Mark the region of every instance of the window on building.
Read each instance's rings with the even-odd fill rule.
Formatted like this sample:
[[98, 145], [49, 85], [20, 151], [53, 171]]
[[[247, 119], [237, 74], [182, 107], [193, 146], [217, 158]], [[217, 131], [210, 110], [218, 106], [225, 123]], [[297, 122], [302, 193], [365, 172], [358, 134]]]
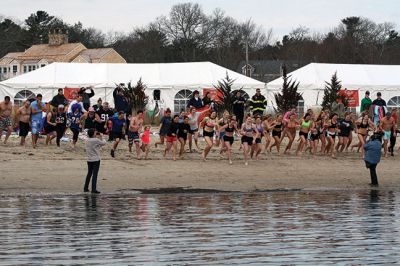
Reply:
[[28, 72], [32, 71], [32, 66], [29, 65], [28, 68]]
[[22, 106], [23, 104], [26, 100], [30, 100], [30, 101], [34, 100], [36, 96], [35, 95], [32, 91], [26, 90], [22, 90], [17, 93], [14, 98], [14, 104], [18, 106]]
[[45, 67], [46, 65], [45, 64], [41, 64], [40, 67]]
[[13, 73], [17, 73], [18, 67], [17, 69], [17, 65], [13, 65]]
[[7, 67], [4, 67], [3, 69], [3, 73], [7, 73]]
[[32, 68], [32, 70], [35, 70], [36, 69], [36, 65], [33, 65]]
[[188, 90], [181, 90], [175, 95], [174, 102], [174, 111], [175, 113], [179, 113], [182, 109], [185, 110], [186, 110], [187, 105], [192, 95], [192, 91]]
[[389, 110], [392, 110], [394, 108], [400, 108], [400, 96], [394, 96], [396, 97], [392, 97], [387, 103], [387, 106]]
[[23, 72], [26, 73], [27, 71], [27, 66], [23, 66]]

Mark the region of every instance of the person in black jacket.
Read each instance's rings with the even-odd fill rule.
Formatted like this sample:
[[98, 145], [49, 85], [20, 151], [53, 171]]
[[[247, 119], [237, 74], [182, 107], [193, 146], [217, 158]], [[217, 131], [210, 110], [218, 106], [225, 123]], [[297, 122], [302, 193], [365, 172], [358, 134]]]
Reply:
[[372, 105], [382, 106], [380, 107], [386, 106], [386, 101], [382, 99], [381, 94], [379, 91], [377, 94], [377, 99], [375, 99], [372, 103]]
[[189, 100], [187, 107], [188, 108], [194, 107], [195, 109], [199, 109], [203, 107], [204, 105], [202, 99], [200, 99], [199, 95], [199, 91], [195, 90], [193, 93], [193, 97]]
[[260, 115], [262, 116], [266, 108], [267, 102], [266, 98], [262, 95], [260, 89], [256, 89], [256, 94], [251, 98], [250, 103], [250, 108], [252, 112], [253, 116]]
[[[83, 99], [83, 105], [85, 110], [88, 110], [90, 106], [90, 98], [92, 98], [95, 94], [93, 88], [86, 88], [82, 87], [77, 94], [82, 95]], [[89, 89], [90, 91], [90, 93], [87, 93], [86, 90]]]
[[233, 112], [237, 119], [238, 123], [238, 127], [242, 127], [241, 126], [243, 122], [244, 115], [245, 103], [246, 101], [242, 95], [240, 90], [238, 90], [235, 95], [234, 97], [233, 106]]
[[54, 108], [52, 109], [57, 109], [59, 105], [64, 105], [64, 106], [68, 105], [68, 101], [64, 95], [63, 93], [63, 89], [61, 88], [59, 89], [58, 90], [58, 94], [54, 96], [50, 103], [50, 105]]
[[127, 100], [125, 96], [122, 88], [123, 84], [121, 84], [113, 91], [113, 95], [115, 108], [117, 112], [122, 111], [126, 113], [128, 113], [129, 105]]

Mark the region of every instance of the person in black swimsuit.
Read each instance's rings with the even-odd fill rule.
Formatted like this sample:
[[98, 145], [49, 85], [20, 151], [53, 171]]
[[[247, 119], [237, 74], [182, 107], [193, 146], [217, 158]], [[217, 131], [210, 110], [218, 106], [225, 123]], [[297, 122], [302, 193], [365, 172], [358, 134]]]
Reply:
[[225, 133], [223, 137], [224, 145], [223, 151], [227, 152], [228, 156], [229, 164], [232, 164], [232, 147], [234, 140], [234, 132], [238, 132], [236, 118], [231, 116], [228, 119], [227, 123], [220, 128], [220, 129], [224, 129]]
[[[242, 139], [241, 137], [241, 142], [243, 146], [243, 151], [245, 163], [246, 167], [248, 165], [249, 151], [250, 153], [251, 146], [255, 144], [255, 139], [260, 136], [259, 135], [255, 125], [253, 124], [253, 120], [251, 116], [247, 116], [245, 123], [244, 122], [241, 129]], [[253, 136], [254, 131], [255, 132], [256, 132], [255, 136]]]
[[329, 151], [330, 156], [333, 158], [335, 158], [334, 154], [335, 138], [337, 132], [338, 124], [338, 120], [337, 122], [338, 116], [335, 112], [330, 115], [330, 119], [326, 121], [326, 124], [325, 124], [327, 128], [326, 132], [327, 144], [326, 150]]
[[282, 132], [283, 122], [283, 118], [282, 114], [277, 114], [275, 121], [272, 122], [271, 126], [273, 126], [272, 132], [272, 136], [274, 140], [274, 142], [270, 147], [270, 153], [275, 145], [279, 156], [280, 152], [281, 136]]

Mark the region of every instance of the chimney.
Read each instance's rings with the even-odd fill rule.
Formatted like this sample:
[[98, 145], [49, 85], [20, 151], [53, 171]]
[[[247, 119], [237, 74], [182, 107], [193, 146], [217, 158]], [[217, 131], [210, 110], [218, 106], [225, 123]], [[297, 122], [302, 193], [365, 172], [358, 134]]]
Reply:
[[61, 29], [54, 29], [52, 33], [52, 31], [49, 32], [49, 45], [53, 46], [57, 46], [68, 43], [68, 31], [66, 30], [64, 34]]

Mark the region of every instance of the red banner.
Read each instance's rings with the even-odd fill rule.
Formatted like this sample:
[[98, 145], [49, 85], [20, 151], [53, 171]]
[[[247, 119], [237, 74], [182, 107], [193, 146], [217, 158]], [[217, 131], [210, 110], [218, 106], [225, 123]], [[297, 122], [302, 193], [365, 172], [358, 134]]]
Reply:
[[[203, 88], [203, 98], [209, 91], [210, 95], [210, 98], [215, 102], [219, 102], [223, 95], [221, 95], [223, 94], [216, 89], [214, 88]], [[218, 98], [217, 96], [218, 94]]]
[[78, 93], [80, 89], [81, 88], [64, 88], [64, 96], [65, 96], [67, 100], [75, 100], [77, 97]]
[[358, 90], [349, 90], [345, 89], [347, 90], [341, 90], [339, 91], [339, 95], [343, 95], [348, 102], [348, 106], [346, 107], [358, 107], [359, 105], [359, 97]]

